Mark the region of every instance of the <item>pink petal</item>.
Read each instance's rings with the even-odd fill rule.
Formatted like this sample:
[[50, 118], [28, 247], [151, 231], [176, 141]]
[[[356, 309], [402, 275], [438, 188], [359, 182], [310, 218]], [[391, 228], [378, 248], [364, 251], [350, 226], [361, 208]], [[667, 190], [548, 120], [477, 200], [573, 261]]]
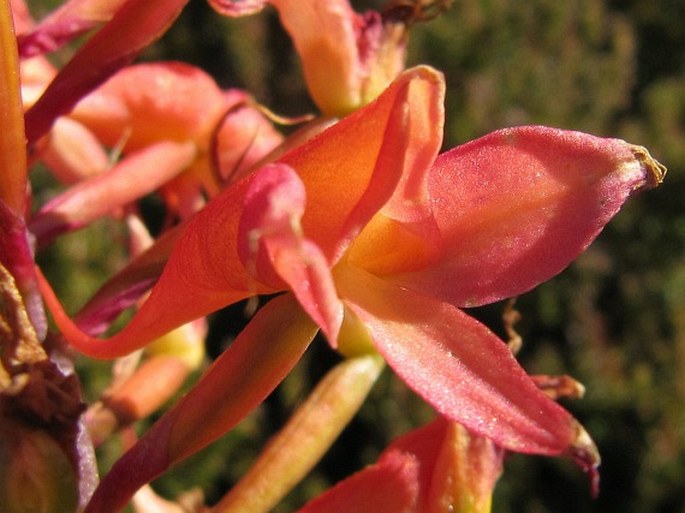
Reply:
[[335, 486], [300, 509], [297, 513], [411, 513], [415, 511], [419, 490], [418, 482], [419, 464], [411, 455], [399, 452], [389, 454], [377, 463], [350, 477]]
[[213, 151], [215, 158], [214, 166], [219, 172], [222, 184], [226, 185], [243, 178], [253, 171], [262, 159], [269, 158], [271, 152], [282, 144], [284, 138], [262, 114], [247, 101], [235, 102], [229, 96], [233, 91], [229, 91], [227, 102], [232, 106], [226, 113], [214, 138]]
[[300, 221], [305, 209], [305, 187], [295, 172], [286, 165], [276, 164], [264, 168], [257, 173], [245, 196], [244, 211], [241, 217], [238, 239], [240, 256], [248, 271], [252, 270], [256, 279], [275, 288], [283, 287], [283, 282], [287, 283], [305, 310], [323, 330], [331, 343], [335, 345], [342, 320], [343, 306], [337, 297], [328, 262], [317, 246], [305, 238], [301, 228]]
[[119, 69], [130, 62], [147, 46], [159, 38], [180, 13], [188, 0], [127, 0], [110, 21], [87, 42], [62, 69], [43, 95], [26, 114], [27, 137], [30, 145], [48, 131], [57, 117], [66, 113], [84, 96], [103, 82]]
[[604, 139], [581, 133], [542, 127], [522, 127], [499, 131], [454, 149], [440, 156], [431, 170], [429, 184], [434, 214], [444, 241], [439, 259], [417, 272], [402, 274], [391, 278], [400, 284], [458, 305], [474, 306], [521, 294], [560, 272], [589, 245], [632, 193], [641, 189], [655, 186], [663, 177], [665, 169], [650, 157], [645, 149], [614, 139]]
[[234, 342], [213, 364], [193, 389], [168, 412], [120, 459], [103, 479], [86, 509], [85, 513], [107, 513], [120, 511], [139, 487], [151, 481], [173, 465], [200, 450], [234, 427], [240, 420], [263, 401], [292, 369], [318, 331], [318, 327], [312, 323], [290, 294], [271, 300], [261, 309]]
[[155, 190], [188, 167], [196, 156], [196, 146], [190, 142], [182, 143], [160, 142], [136, 154], [129, 155], [112, 169], [95, 177], [72, 186], [68, 190], [45, 205], [29, 223], [29, 228], [41, 244], [45, 244], [54, 237], [66, 231], [82, 227], [105, 214], [130, 203]]
[[341, 296], [367, 326], [377, 349], [400, 377], [430, 404], [448, 418], [512, 451], [550, 455], [583, 453], [584, 465], [594, 465], [594, 445], [583, 438], [582, 427], [562, 408], [539, 390], [513, 357], [507, 346], [484, 326], [457, 308], [388, 283], [358, 269], [342, 268], [336, 272], [336, 283]]
[[18, 39], [22, 57], [24, 58], [47, 52], [53, 52], [77, 36], [109, 20], [125, 0], [69, 0], [53, 11], [30, 32], [20, 34]]
[[25, 0], [10, 0], [9, 4], [13, 18], [14, 25], [14, 29], [17, 35], [21, 34], [31, 29], [34, 24], [34, 22]]

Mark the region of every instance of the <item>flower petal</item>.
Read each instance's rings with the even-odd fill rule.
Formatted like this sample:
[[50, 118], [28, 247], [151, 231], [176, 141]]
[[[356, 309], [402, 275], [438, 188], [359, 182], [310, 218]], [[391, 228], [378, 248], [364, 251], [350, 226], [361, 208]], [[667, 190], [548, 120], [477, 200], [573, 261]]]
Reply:
[[208, 0], [209, 3], [217, 12], [226, 16], [236, 17], [249, 15], [261, 11], [268, 2], [268, 0]]
[[499, 131], [454, 149], [440, 156], [430, 172], [429, 183], [434, 212], [443, 240], [442, 250], [438, 260], [420, 270], [391, 277], [399, 284], [462, 306], [474, 306], [521, 294], [560, 272], [589, 245], [632, 193], [643, 188], [656, 186], [664, 176], [665, 169], [648, 155], [645, 149], [616, 139], [604, 139], [586, 134], [543, 127], [521, 127]]
[[[421, 268], [434, 261], [441, 248], [441, 236], [433, 214], [428, 187], [427, 176], [441, 146], [444, 117], [444, 83], [440, 77], [426, 74], [423, 80], [416, 80], [410, 85], [407, 121], [389, 124], [389, 129], [401, 130], [406, 136], [405, 148], [400, 147], [402, 139], [398, 136], [387, 136], [388, 141], [398, 141], [396, 150], [391, 147], [381, 155], [391, 161], [379, 160], [378, 165], [380, 177], [397, 168], [397, 154], [405, 154], [400, 177], [392, 196], [378, 213], [366, 224], [368, 217], [362, 217], [356, 224], [365, 228], [356, 238], [348, 256], [351, 263], [380, 274], [389, 274], [398, 269]], [[356, 235], [359, 229], [349, 231]], [[380, 189], [380, 183], [376, 183], [376, 189]], [[363, 212], [359, 207], [355, 213]]]
[[109, 212], [126, 205], [152, 192], [188, 167], [196, 156], [196, 146], [190, 142], [180, 143], [160, 142], [135, 154], [128, 156], [111, 170], [79, 183], [45, 205], [29, 223], [29, 228], [42, 246], [58, 235], [66, 231], [80, 228]]
[[111, 513], [119, 511], [129, 500], [138, 488], [154, 479], [173, 465], [198, 451], [228, 431], [267, 397], [295, 365], [319, 329], [301, 309], [292, 295], [286, 295], [272, 300], [261, 309], [233, 343], [213, 364], [193, 389], [168, 412], [120, 459], [103, 479], [86, 509], [86, 513]]
[[27, 33], [20, 34], [18, 38], [21, 54], [23, 58], [54, 51], [74, 38], [104, 22], [109, 21], [113, 15], [125, 0], [69, 0], [50, 13], [45, 19], [41, 20], [40, 24], [31, 31]]
[[459, 424], [447, 421], [444, 417], [439, 417], [432, 422], [403, 436], [392, 443], [381, 456], [380, 463], [389, 457], [401, 454], [414, 456], [420, 463], [419, 481], [420, 485], [419, 511], [454, 511], [466, 513], [480, 513], [489, 512], [494, 486], [502, 471], [502, 463], [504, 451], [494, 445], [490, 440], [471, 433]]
[[331, 343], [335, 347], [343, 315], [343, 306], [337, 296], [327, 260], [317, 246], [304, 237], [300, 223], [305, 207], [305, 187], [295, 172], [283, 163], [267, 166], [257, 173], [246, 194], [243, 213], [241, 217], [238, 237], [240, 256], [246, 268], [253, 273], [256, 279], [275, 288], [283, 287], [283, 281], [292, 290], [305, 310], [322, 329]]
[[424, 151], [424, 144], [432, 148], [435, 138], [440, 138], [439, 128], [431, 131], [429, 136], [413, 142], [409, 135], [416, 135], [412, 127], [418, 117], [420, 127], [428, 113], [434, 113], [437, 108], [435, 104], [441, 101], [442, 75], [429, 67], [417, 67], [405, 72], [374, 102], [350, 115], [312, 139], [284, 155], [280, 160], [296, 170], [305, 185], [308, 201], [302, 224], [307, 237], [317, 243], [331, 263], [339, 258], [352, 240], [370, 219], [392, 196], [399, 182], [420, 159], [414, 157]]
[[44, 145], [42, 143], [39, 151], [41, 160], [45, 163], [51, 173], [61, 182], [65, 184], [71, 184], [101, 174], [111, 166], [111, 161], [100, 141], [86, 127], [70, 118], [62, 117], [56, 121]]
[[122, 144], [125, 151], [137, 150], [160, 140], [180, 141], [193, 140], [206, 140], [203, 151], [209, 151], [209, 136], [223, 114], [230, 105], [229, 99], [210, 76], [199, 68], [179, 62], [133, 64], [120, 70], [94, 91], [79, 101], [69, 116], [84, 124], [107, 146], [114, 147]]
[[368, 467], [338, 484], [300, 509], [297, 513], [415, 513], [419, 489], [418, 482], [419, 464], [415, 458], [405, 453], [395, 452], [388, 455], [376, 464]]
[[216, 134], [213, 147], [214, 165], [219, 173], [222, 184], [225, 186], [243, 178], [256, 169], [262, 159], [268, 160], [272, 152], [282, 144], [284, 137], [278, 132], [267, 118], [246, 100], [237, 102], [233, 99], [237, 91], [229, 90], [226, 95], [227, 99], [227, 105], [232, 105], [227, 111]]
[[500, 446], [518, 452], [552, 455], [587, 452], [587, 466], [593, 465], [594, 444], [580, 437], [585, 432], [570, 414], [540, 391], [516, 361], [506, 345], [483, 325], [457, 308], [388, 283], [360, 270], [341, 266], [336, 273], [336, 283], [341, 296], [367, 326], [377, 349], [400, 377], [430, 404], [449, 419], [462, 424], [474, 432], [491, 439]]
[[271, 0], [272, 4], [277, 8], [282, 24], [290, 35], [301, 59], [308, 88], [315, 102], [325, 114], [339, 116], [353, 111], [361, 105], [362, 72], [357, 44], [356, 26], [362, 22], [350, 6], [349, 0]]
[[66, 113], [84, 96], [103, 82], [119, 69], [127, 64], [147, 46], [157, 39], [178, 16], [188, 0], [127, 0], [110, 21], [101, 29], [80, 49], [55, 78], [43, 95], [26, 114], [26, 133], [30, 145], [47, 132], [58, 117]]
[[[163, 259], [171, 244], [173, 249], [161, 275], [147, 299], [124, 329], [109, 339], [102, 340], [87, 336], [66, 314], [45, 278], [39, 280], [42, 295], [57, 325], [70, 344], [80, 351], [94, 358], [115, 358], [140, 348], [174, 328], [252, 295], [259, 293], [272, 293], [277, 291], [254, 283], [240, 262], [237, 251], [237, 230], [241, 204], [249, 179], [227, 189], [184, 226], [183, 232], [166, 240], [160, 256], [155, 254], [123, 278], [123, 283], [115, 284], [106, 294], [126, 294], [136, 287], [136, 277], [141, 276], [146, 281], [153, 278], [160, 264], [158, 256]], [[107, 307], [106, 300], [95, 308]]]

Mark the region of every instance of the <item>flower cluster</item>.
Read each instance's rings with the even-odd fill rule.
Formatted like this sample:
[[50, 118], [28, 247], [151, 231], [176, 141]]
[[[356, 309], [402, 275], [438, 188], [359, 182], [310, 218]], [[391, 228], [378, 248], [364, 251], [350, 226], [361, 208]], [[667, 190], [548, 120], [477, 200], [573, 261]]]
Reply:
[[[43, 19], [35, 22], [22, 0], [0, 0], [0, 109], [3, 129], [0, 135], [0, 345], [0, 465], [9, 511], [116, 512], [132, 501], [138, 511], [182, 511], [179, 505], [156, 496], [146, 485], [174, 465], [216, 440], [254, 410], [288, 375], [319, 331], [341, 358], [262, 453], [243, 479], [208, 512], [268, 512], [317, 462], [361, 406], [385, 364], [435, 410], [435, 421], [398, 439], [371, 465], [307, 504], [301, 512], [387, 511], [397, 512], [487, 512], [505, 452], [570, 457], [589, 473], [596, 489], [599, 455], [588, 433], [555, 399], [570, 389], [543, 377], [529, 376], [517, 362], [511, 347], [462, 309], [520, 295], [559, 273], [584, 251], [631, 195], [661, 183], [666, 170], [641, 147], [618, 140], [540, 126], [508, 127], [441, 153], [446, 83], [440, 72], [426, 65], [405, 69], [406, 42], [411, 24], [440, 10], [440, 3], [392, 2], [383, 12], [356, 13], [346, 0], [209, 0], [218, 15], [239, 17], [273, 7], [293, 40], [312, 99], [321, 112], [288, 137], [277, 128], [276, 117], [244, 90], [222, 90], [208, 74], [193, 65], [177, 62], [135, 63], [136, 56], [165, 32], [187, 3], [182, 0], [69, 0]], [[63, 234], [79, 229], [106, 215], [120, 218], [128, 228], [130, 260], [75, 315], [68, 316], [34, 258]], [[93, 448], [118, 431], [156, 411], [203, 362], [207, 315], [233, 303], [269, 296], [236, 339], [189, 390], [99, 478]], [[72, 361], [76, 354], [119, 362], [112, 384], [96, 404], [84, 405]], [[62, 193], [43, 204], [33, 203], [27, 170], [39, 160], [63, 186]], [[151, 236], [136, 207], [151, 192], [162, 198], [166, 215], [161, 232]], [[87, 31], [93, 35], [58, 69], [44, 56]], [[132, 306], [131, 319], [110, 338], [101, 338], [118, 314]], [[49, 331], [46, 310], [57, 328]]]

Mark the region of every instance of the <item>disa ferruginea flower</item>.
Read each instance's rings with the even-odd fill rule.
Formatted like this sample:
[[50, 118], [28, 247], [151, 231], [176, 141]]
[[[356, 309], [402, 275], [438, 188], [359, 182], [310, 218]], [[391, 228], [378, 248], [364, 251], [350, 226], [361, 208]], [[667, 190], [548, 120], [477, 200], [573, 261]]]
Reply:
[[320, 327], [332, 346], [347, 356], [378, 351], [397, 374], [443, 416], [511, 451], [549, 455], [569, 455], [591, 472], [597, 463], [596, 449], [582, 427], [570, 414], [540, 391], [497, 336], [461, 309], [520, 294], [557, 274], [585, 249], [633, 192], [659, 184], [665, 171], [644, 149], [619, 140], [537, 126], [503, 129], [438, 155], [442, 139], [444, 82], [441, 74], [425, 66], [404, 71], [375, 101], [217, 195], [185, 228], [150, 296], [123, 331], [105, 341], [86, 336], [69, 320], [45, 283], [42, 290], [62, 332], [74, 347], [93, 357], [110, 358], [129, 353], [176, 326], [240, 300], [259, 294], [284, 293], [261, 309], [231, 347], [213, 365], [198, 385], [116, 464], [95, 495], [89, 511], [115, 511], [141, 485], [228, 430], [263, 399], [291, 369]]

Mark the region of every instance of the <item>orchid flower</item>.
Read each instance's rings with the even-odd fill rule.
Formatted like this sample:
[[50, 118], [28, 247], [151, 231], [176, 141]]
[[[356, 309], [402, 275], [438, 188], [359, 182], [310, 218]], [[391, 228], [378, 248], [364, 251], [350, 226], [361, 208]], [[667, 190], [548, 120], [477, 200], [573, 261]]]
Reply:
[[[247, 94], [236, 90], [222, 91], [208, 75], [193, 66], [170, 62], [134, 65], [123, 69], [102, 86], [79, 102], [66, 120], [83, 127], [102, 144], [111, 148], [120, 147], [124, 158], [110, 170], [74, 186], [44, 206], [31, 221], [30, 229], [42, 244], [63, 231], [76, 228], [113, 209], [160, 188], [172, 212], [184, 218], [202, 206], [202, 193], [214, 195], [231, 175], [241, 176], [283, 140], [262, 114], [249, 105]], [[76, 133], [75, 141], [83, 141], [83, 135]], [[53, 126], [66, 130], [59, 122]]]
[[135, 489], [225, 432], [264, 398], [286, 374], [320, 327], [331, 345], [347, 356], [379, 352], [396, 374], [446, 418], [510, 451], [548, 455], [570, 455], [591, 473], [599, 461], [591, 438], [571, 415], [540, 391], [496, 335], [459, 308], [487, 303], [523, 293], [558, 273], [586, 248], [632, 193], [659, 184], [665, 171], [644, 149], [622, 141], [544, 127], [524, 127], [501, 130], [438, 155], [442, 135], [444, 82], [441, 75], [427, 66], [406, 70], [379, 98], [277, 160], [224, 190], [188, 223], [147, 301], [123, 330], [108, 340], [95, 339], [80, 331], [64, 312], [45, 281], [41, 290], [62, 333], [74, 347], [95, 358], [110, 358], [129, 353], [176, 326], [253, 295], [289, 292], [267, 303], [189, 395], [158, 422], [112, 469], [95, 495], [89, 511], [115, 511], [126, 502]]
[[[387, 19], [374, 10], [360, 15], [354, 11], [347, 0], [309, 0], [303, 1], [281, 0], [268, 0], [278, 11], [282, 24], [290, 35], [301, 59], [308, 88], [314, 101], [325, 115], [334, 116], [346, 115], [375, 98], [405, 67], [407, 33], [405, 25], [399, 20]], [[219, 12], [232, 16], [251, 14], [261, 9], [267, 2], [261, 1], [209, 0], [210, 4]]]
[[393, 513], [399, 511], [409, 513], [453, 512], [466, 513], [489, 513], [494, 486], [502, 471], [502, 463], [504, 452], [489, 440], [471, 433], [462, 426], [448, 421], [443, 417], [438, 417], [435, 421], [403, 436], [391, 444], [380, 456], [377, 463], [368, 467], [338, 484], [300, 509], [298, 513], [342, 513], [352, 511], [363, 513]]
[[211, 77], [198, 68], [178, 62], [166, 62], [134, 65], [123, 69], [101, 87], [78, 103], [70, 114], [70, 118], [77, 120], [89, 128], [108, 147], [122, 146], [122, 153], [139, 151], [159, 141], [194, 141], [200, 155], [190, 172], [209, 195], [215, 195], [229, 177], [233, 180], [244, 175], [253, 165], [282, 141], [282, 137], [259, 111], [247, 93], [234, 89], [222, 91]]

